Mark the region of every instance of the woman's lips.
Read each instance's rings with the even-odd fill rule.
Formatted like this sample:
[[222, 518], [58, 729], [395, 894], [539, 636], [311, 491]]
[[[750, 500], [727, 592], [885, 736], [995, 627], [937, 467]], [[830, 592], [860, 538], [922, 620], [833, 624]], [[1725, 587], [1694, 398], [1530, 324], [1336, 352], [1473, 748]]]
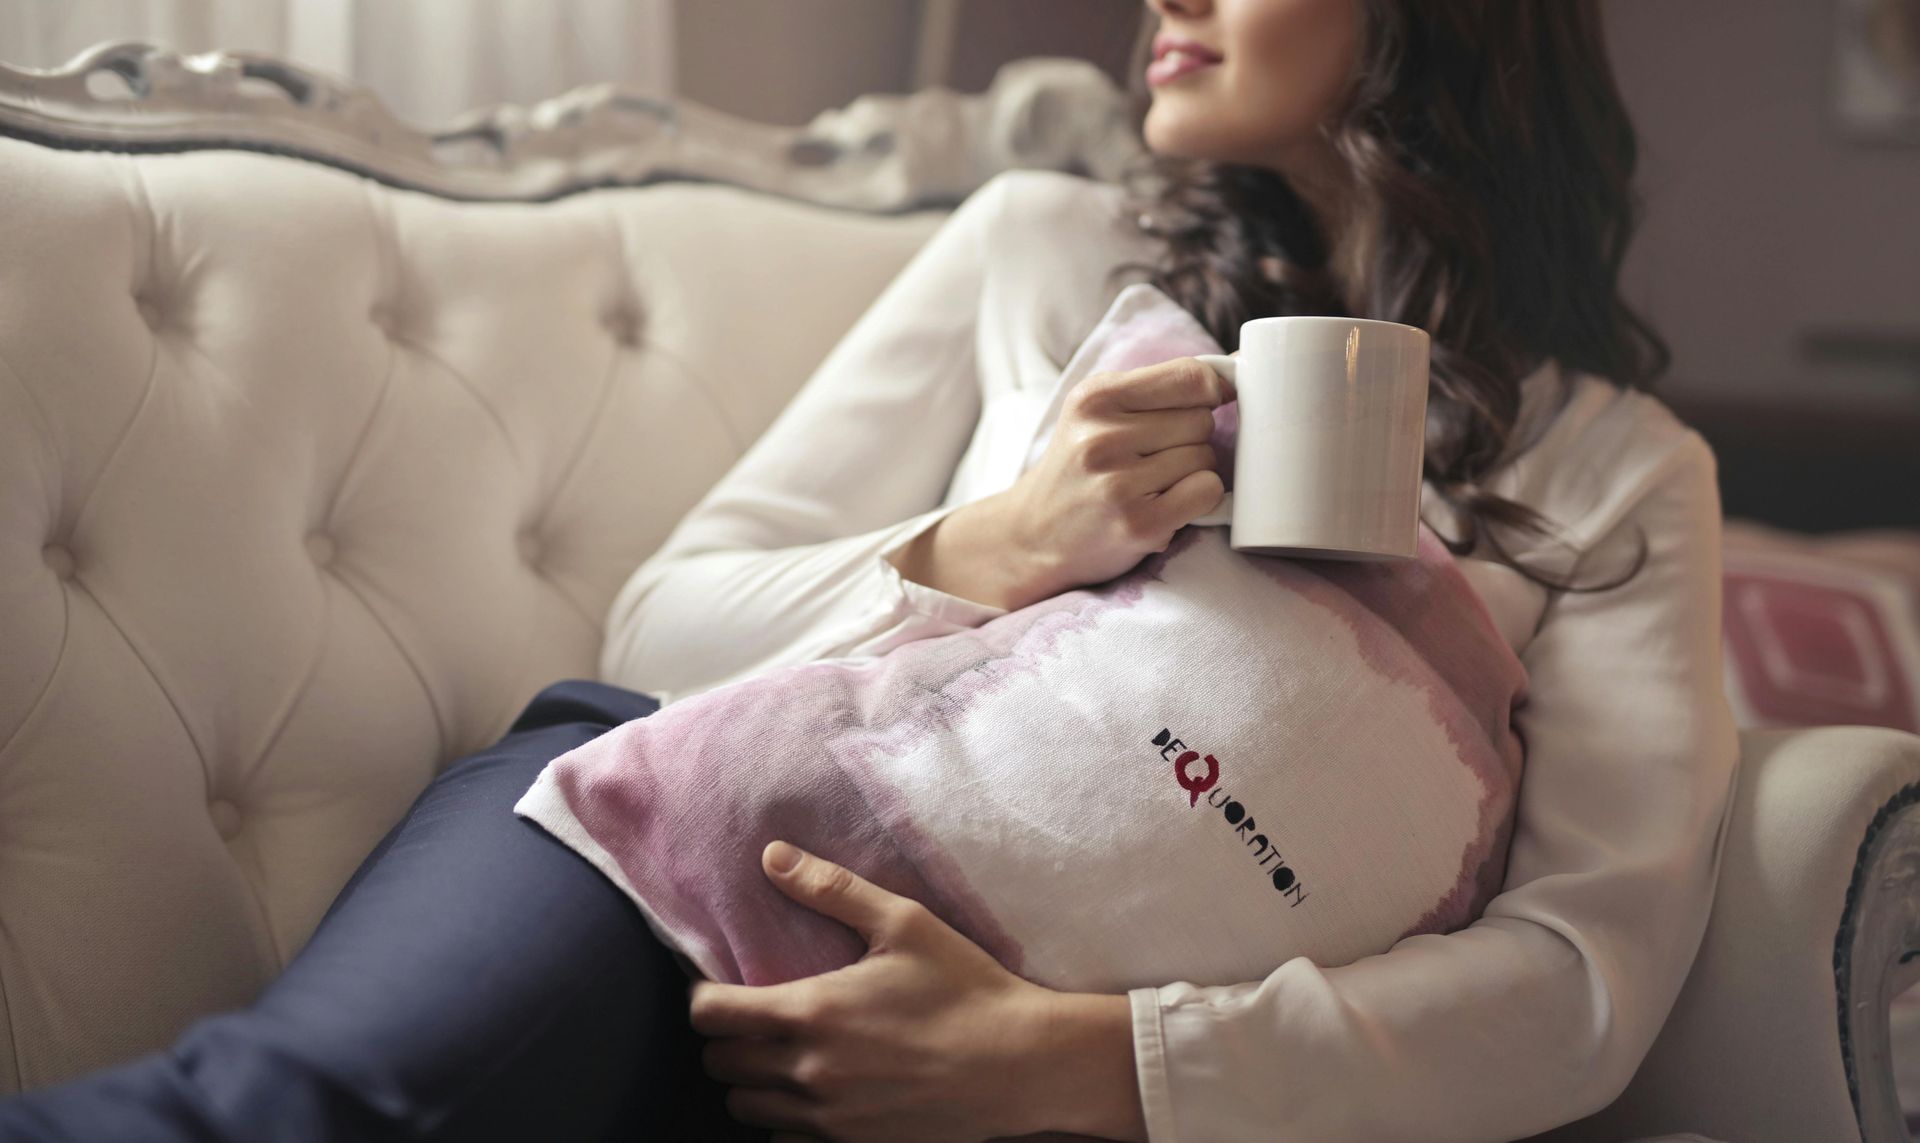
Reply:
[[1219, 61], [1180, 51], [1171, 51], [1156, 60], [1146, 69], [1146, 79], [1149, 84], [1157, 86], [1174, 81], [1192, 72], [1216, 65]]

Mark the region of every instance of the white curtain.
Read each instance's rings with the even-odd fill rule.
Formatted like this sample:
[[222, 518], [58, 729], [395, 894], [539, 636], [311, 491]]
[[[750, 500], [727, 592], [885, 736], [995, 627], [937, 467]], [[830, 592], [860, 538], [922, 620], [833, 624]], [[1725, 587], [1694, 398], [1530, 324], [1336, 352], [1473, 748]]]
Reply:
[[108, 39], [149, 39], [192, 52], [217, 47], [281, 52], [286, 47], [286, 4], [269, 0], [0, 0], [0, 62], [39, 68], [56, 66], [90, 45]]
[[[668, 97], [674, 92], [672, 7], [670, 0], [361, 0], [353, 5], [351, 73], [381, 93], [402, 117], [428, 124], [441, 122], [463, 110], [499, 102], [528, 103], [589, 82], [614, 82], [645, 95]], [[306, 6], [344, 7], [344, 0], [303, 0]]]
[[675, 92], [673, 0], [0, 0], [0, 62], [44, 68], [62, 63], [87, 46], [107, 39], [145, 39], [189, 53], [223, 47], [264, 51], [358, 81], [372, 88], [401, 117], [429, 127], [467, 109], [502, 102], [528, 103], [588, 83], [613, 82], [646, 95], [669, 97]]

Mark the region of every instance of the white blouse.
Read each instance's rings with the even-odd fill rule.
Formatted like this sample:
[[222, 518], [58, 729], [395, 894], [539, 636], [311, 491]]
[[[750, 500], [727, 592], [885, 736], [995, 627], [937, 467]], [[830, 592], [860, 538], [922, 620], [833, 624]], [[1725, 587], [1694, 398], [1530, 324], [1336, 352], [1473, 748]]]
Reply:
[[[1152, 1143], [1265, 1140], [1506, 1140], [1538, 1132], [1604, 1107], [1623, 1089], [1666, 1018], [1705, 931], [1732, 797], [1739, 738], [1721, 683], [1720, 509], [1711, 449], [1654, 398], [1548, 366], [1523, 383], [1522, 421], [1510, 459], [1483, 487], [1538, 509], [1565, 531], [1562, 542], [1501, 533], [1510, 555], [1553, 578], [1605, 584], [1626, 572], [1644, 536], [1647, 563], [1623, 588], [1551, 594], [1489, 557], [1460, 562], [1529, 672], [1529, 700], [1515, 715], [1527, 755], [1506, 884], [1478, 922], [1448, 935], [1417, 935], [1353, 964], [1328, 968], [1297, 956], [1258, 980], [1209, 987], [1178, 981], [1130, 992], [1138, 1080]], [[1065, 365], [1122, 287], [1145, 273], [1107, 274], [1121, 262], [1152, 262], [1157, 248], [1121, 211], [1121, 188], [1059, 173], [1019, 170], [999, 175], [957, 208], [829, 354], [779, 417], [628, 581], [610, 613], [602, 677], [667, 702], [778, 666], [830, 657], [878, 655], [903, 643], [979, 625], [1003, 611], [903, 579], [886, 559], [952, 509], [1011, 486], [1050, 419]], [[1427, 487], [1424, 517], [1445, 536], [1459, 536], [1456, 519]]]

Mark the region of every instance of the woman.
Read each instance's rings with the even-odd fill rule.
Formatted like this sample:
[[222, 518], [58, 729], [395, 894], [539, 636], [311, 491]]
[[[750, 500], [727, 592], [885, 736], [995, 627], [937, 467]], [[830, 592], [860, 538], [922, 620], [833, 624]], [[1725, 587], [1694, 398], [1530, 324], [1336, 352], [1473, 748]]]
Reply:
[[[1197, 48], [1156, 62], [1146, 134], [1158, 182], [1134, 200], [1118, 188], [1041, 172], [1002, 176], [962, 205], [840, 343], [785, 412], [628, 583], [612, 614], [601, 684], [563, 683], [540, 696], [502, 745], [443, 774], [361, 869], [299, 958], [251, 1009], [202, 1022], [168, 1052], [0, 1107], [6, 1138], [586, 1138], [623, 1129], [713, 1139], [717, 1124], [663, 1125], [657, 1110], [693, 1049], [734, 1117], [788, 1140], [971, 1140], [1060, 1130], [1116, 1139], [1508, 1139], [1593, 1112], [1621, 1091], [1666, 1016], [1705, 928], [1731, 789], [1737, 737], [1720, 689], [1718, 511], [1711, 452], [1642, 389], [1660, 367], [1660, 343], [1620, 302], [1617, 277], [1629, 229], [1633, 137], [1608, 71], [1593, 0], [1149, 0], [1167, 36]], [[1042, 453], [1026, 463], [1060, 367], [1131, 271], [1142, 270], [1233, 349], [1242, 320], [1273, 313], [1346, 313], [1418, 324], [1434, 339], [1425, 509], [1530, 672], [1530, 703], [1515, 716], [1529, 753], [1506, 885], [1478, 923], [1336, 968], [1295, 958], [1258, 981], [1216, 988], [1177, 982], [1120, 996], [1056, 993], [1017, 978], [925, 910], [823, 861], [769, 846], [766, 874], [797, 900], [859, 930], [873, 951], [845, 970], [760, 989], [685, 981], [612, 885], [509, 810], [547, 759], [657, 705], [784, 663], [885, 652], [1123, 572], [1221, 499], [1207, 437], [1224, 385], [1190, 359], [1090, 380], [1070, 391]]]

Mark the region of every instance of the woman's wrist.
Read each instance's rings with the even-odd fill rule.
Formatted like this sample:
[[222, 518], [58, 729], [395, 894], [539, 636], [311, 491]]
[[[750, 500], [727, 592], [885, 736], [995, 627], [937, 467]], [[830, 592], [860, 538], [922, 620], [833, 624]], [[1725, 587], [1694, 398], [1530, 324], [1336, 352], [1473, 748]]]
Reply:
[[889, 558], [903, 578], [958, 597], [1013, 611], [1062, 591], [1054, 582], [1059, 573], [1038, 549], [1022, 541], [1014, 525], [1012, 504], [1008, 494], [1004, 492], [958, 507]]
[[1130, 1143], [1146, 1143], [1148, 1138], [1136, 1071], [1130, 1002], [1127, 995], [1042, 991], [1043, 1005], [1034, 1028], [1031, 1057], [1038, 1065], [1028, 1070], [1034, 1083], [1021, 1093], [1028, 1133], [1065, 1132]]

